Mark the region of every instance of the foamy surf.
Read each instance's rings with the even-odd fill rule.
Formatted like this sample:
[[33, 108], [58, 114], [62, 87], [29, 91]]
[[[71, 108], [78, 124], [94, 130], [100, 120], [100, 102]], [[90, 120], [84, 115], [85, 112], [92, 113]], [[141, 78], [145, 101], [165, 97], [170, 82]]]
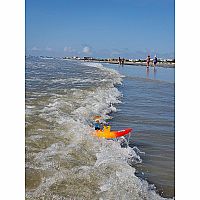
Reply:
[[[30, 88], [26, 88], [27, 95], [27, 107], [28, 111], [27, 115], [26, 136], [26, 199], [100, 199], [104, 200], [111, 199], [164, 199], [155, 192], [155, 188], [147, 182], [138, 178], [135, 174], [135, 170], [134, 165], [142, 162], [139, 152], [129, 147], [125, 148], [121, 148], [119, 141], [101, 139], [91, 136], [94, 130], [91, 126], [93, 115], [101, 115], [104, 120], [110, 118], [109, 113], [117, 111], [116, 104], [121, 103], [120, 99], [122, 95], [114, 85], [121, 84], [122, 78], [120, 74], [113, 70], [109, 70], [105, 68], [100, 64], [81, 64], [74, 62], [68, 62], [60, 60], [41, 60], [37, 58], [28, 62], [27, 68], [31, 68], [28, 75], [28, 83], [30, 83]], [[40, 69], [43, 78], [41, 83], [33, 84], [29, 82], [32, 77], [40, 76], [37, 69]], [[40, 89], [39, 85], [45, 83], [47, 87]], [[34, 67], [37, 64], [36, 73], [34, 73]], [[47, 67], [42, 69], [43, 62]], [[61, 82], [60, 76], [63, 77]], [[46, 71], [48, 72], [45, 76]]]

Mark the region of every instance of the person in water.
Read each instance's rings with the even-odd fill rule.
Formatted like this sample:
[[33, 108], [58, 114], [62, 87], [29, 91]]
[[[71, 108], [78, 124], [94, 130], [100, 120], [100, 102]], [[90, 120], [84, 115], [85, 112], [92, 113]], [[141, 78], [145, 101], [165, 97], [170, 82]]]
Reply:
[[99, 119], [98, 119], [96, 120], [95, 121], [95, 125], [94, 123], [95, 129], [96, 130], [101, 130], [101, 125]]
[[148, 55], [146, 59], [147, 68], [149, 68], [150, 60], [150, 55]]
[[155, 67], [158, 61], [156, 55], [155, 56], [153, 60], [154, 70], [155, 68]]
[[119, 56], [118, 61], [119, 65], [121, 65], [121, 58]]

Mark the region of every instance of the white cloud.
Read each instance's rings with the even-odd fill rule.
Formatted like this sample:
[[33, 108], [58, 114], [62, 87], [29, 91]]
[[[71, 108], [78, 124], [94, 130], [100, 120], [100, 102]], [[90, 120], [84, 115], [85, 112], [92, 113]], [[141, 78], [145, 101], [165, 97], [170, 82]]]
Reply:
[[41, 50], [37, 47], [34, 47], [30, 50], [35, 51], [39, 51]]
[[87, 46], [83, 47], [83, 48], [82, 52], [86, 54], [91, 54], [92, 52], [91, 48]]

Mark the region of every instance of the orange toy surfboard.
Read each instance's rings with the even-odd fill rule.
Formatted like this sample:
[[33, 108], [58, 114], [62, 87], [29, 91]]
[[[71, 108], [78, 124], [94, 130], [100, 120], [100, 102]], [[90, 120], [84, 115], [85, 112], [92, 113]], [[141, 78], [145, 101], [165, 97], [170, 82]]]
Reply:
[[132, 130], [132, 128], [128, 128], [123, 130], [117, 131], [110, 131], [110, 126], [106, 126], [108, 127], [104, 127], [104, 130], [97, 130], [94, 132], [94, 136], [95, 135], [100, 138], [104, 138], [108, 139], [120, 137], [125, 135], [131, 132]]

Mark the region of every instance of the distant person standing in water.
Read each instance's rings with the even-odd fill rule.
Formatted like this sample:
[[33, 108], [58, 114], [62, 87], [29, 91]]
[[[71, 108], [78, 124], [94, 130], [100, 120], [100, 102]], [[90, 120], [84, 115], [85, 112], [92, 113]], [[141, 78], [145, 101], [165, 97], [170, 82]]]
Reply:
[[150, 60], [150, 55], [148, 55], [146, 59], [147, 68], [149, 68]]
[[119, 61], [119, 65], [121, 65], [121, 58], [119, 56], [118, 63]]
[[155, 67], [158, 61], [156, 56], [155, 54], [153, 61], [154, 68], [155, 70]]

